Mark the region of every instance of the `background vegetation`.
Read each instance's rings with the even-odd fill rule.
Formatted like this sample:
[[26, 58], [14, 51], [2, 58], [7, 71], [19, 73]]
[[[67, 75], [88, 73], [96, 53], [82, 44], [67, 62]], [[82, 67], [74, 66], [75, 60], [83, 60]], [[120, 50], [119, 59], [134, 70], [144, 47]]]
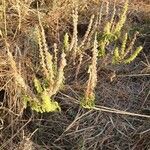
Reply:
[[149, 54], [150, 32], [150, 5], [149, 1], [117, 1], [92, 0], [88, 1], [82, 0], [62, 0], [58, 1], [54, 0], [6, 0], [0, 1], [0, 149], [10, 149], [14, 150], [39, 149], [62, 149], [66, 150], [75, 149], [96, 149], [131, 149], [148, 150], [150, 147], [150, 127], [149, 123], [150, 113], [150, 103], [149, 99], [150, 89], [150, 82], [149, 78], [150, 74]]

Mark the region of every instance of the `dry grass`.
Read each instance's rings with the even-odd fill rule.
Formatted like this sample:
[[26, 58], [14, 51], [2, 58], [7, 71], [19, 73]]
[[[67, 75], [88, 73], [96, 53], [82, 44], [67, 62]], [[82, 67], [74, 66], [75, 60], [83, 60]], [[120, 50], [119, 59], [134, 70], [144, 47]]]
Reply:
[[[123, 64], [117, 65], [110, 65], [109, 59], [97, 59], [97, 41], [96, 36], [93, 48], [94, 35], [96, 30], [101, 31], [108, 19], [118, 19], [118, 15], [119, 9], [123, 7], [123, 1], [116, 1], [116, 15], [113, 11], [113, 2], [103, 1], [103, 5], [97, 0], [91, 0], [90, 2], [86, 0], [60, 0], [62, 1], [50, 0], [35, 1], [29, 0], [3, 0], [0, 3], [0, 150], [39, 150], [53, 149], [56, 150], [82, 150], [86, 149], [93, 150], [105, 149], [150, 150], [150, 88], [150, 83], [149, 79], [150, 73], [150, 69], [149, 58], [150, 60], [149, 48], [150, 2], [145, 0], [135, 0], [130, 2], [127, 20], [123, 32], [129, 31], [129, 40], [135, 41], [137, 46], [144, 45], [142, 53], [137, 57], [135, 61], [128, 65]], [[49, 92], [53, 91], [52, 99], [57, 101], [61, 107], [61, 112], [40, 114], [33, 111], [28, 106], [25, 110], [22, 98], [23, 94], [28, 94], [32, 98], [37, 98], [36, 92], [33, 81], [36, 77], [41, 81], [49, 78], [51, 85], [46, 90]], [[79, 106], [81, 100], [85, 95], [88, 99], [90, 95], [95, 96], [96, 104], [91, 110], [87, 110]], [[141, 33], [133, 40], [133, 31], [137, 30]], [[69, 36], [64, 39], [65, 34]], [[108, 51], [112, 48], [110, 44]], [[110, 14], [114, 14], [113, 18]], [[132, 47], [132, 41], [130, 46]]]

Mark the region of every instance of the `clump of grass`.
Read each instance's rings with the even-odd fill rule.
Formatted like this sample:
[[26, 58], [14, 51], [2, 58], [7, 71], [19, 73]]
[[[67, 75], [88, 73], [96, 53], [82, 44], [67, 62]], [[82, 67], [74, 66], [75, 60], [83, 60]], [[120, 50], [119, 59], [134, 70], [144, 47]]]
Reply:
[[[111, 63], [113, 64], [117, 64], [124, 63], [124, 64], [131, 63], [137, 56], [140, 52], [141, 52], [142, 48], [141, 46], [137, 48], [134, 52], [131, 53], [133, 46], [135, 42], [137, 33], [135, 33], [135, 34], [132, 41], [131, 42], [127, 48], [128, 43], [127, 38], [128, 40], [128, 33], [125, 33], [123, 36], [121, 47], [118, 43], [122, 37], [122, 29], [125, 23], [127, 15], [128, 5], [128, 0], [126, 0], [126, 1], [122, 10], [122, 12], [119, 17], [119, 21], [116, 23], [114, 22], [115, 10], [115, 6], [111, 19], [111, 21], [107, 21], [106, 26], [105, 24], [103, 32], [98, 36], [100, 36], [98, 41], [99, 43], [99, 52], [98, 50], [99, 56], [100, 58], [104, 58], [108, 55], [110, 55], [113, 57], [108, 59], [112, 59]], [[111, 50], [111, 52], [106, 50], [108, 45], [112, 45], [110, 44], [114, 45]]]
[[[92, 108], [94, 105], [95, 98], [94, 89], [96, 85], [97, 81], [97, 71], [96, 67], [97, 63], [96, 61], [98, 60], [97, 57], [97, 55], [99, 59], [105, 59], [108, 55], [112, 65], [116, 64], [114, 65], [118, 64], [118, 65], [122, 63], [125, 64], [131, 63], [138, 55], [141, 51], [142, 50], [142, 46], [137, 47], [136, 50], [133, 51], [133, 46], [135, 42], [137, 33], [136, 32], [133, 39], [130, 43], [128, 47], [128, 35], [126, 32], [123, 36], [123, 39], [121, 45], [118, 44], [118, 42], [122, 37], [122, 29], [125, 23], [127, 14], [128, 6], [128, 0], [125, 3], [121, 13], [119, 21], [116, 24], [114, 21], [115, 12], [116, 12], [115, 6], [114, 5], [114, 10], [110, 21], [106, 21], [106, 23], [105, 25], [102, 33], [98, 33], [98, 42], [97, 39], [97, 35], [95, 38], [94, 42], [94, 46], [92, 50], [92, 63], [89, 69], [88, 74], [89, 72], [89, 77], [84, 98], [81, 101], [81, 106], [85, 107], [86, 108]], [[107, 51], [106, 48], [107, 50], [108, 45], [114, 45], [111, 51]], [[89, 31], [87, 31], [91, 29], [92, 20], [90, 23], [90, 29], [86, 30], [89, 35]], [[80, 44], [83, 45], [85, 44]]]
[[42, 68], [43, 76], [41, 80], [38, 80], [35, 76], [34, 80], [34, 84], [36, 91], [37, 99], [31, 99], [27, 95], [25, 100], [31, 108], [31, 109], [41, 113], [44, 112], [48, 112], [60, 110], [60, 108], [57, 102], [53, 100], [52, 101], [52, 96], [56, 94], [61, 87], [63, 83], [64, 79], [64, 67], [66, 66], [66, 62], [65, 55], [64, 51], [62, 51], [59, 68], [58, 66], [57, 68], [57, 47], [56, 43], [54, 49], [55, 53], [54, 62], [53, 60], [53, 56], [49, 53], [45, 35], [44, 29], [40, 20], [40, 17], [39, 20], [39, 27], [37, 27], [37, 33], [39, 48], [39, 52], [40, 64]]
[[133, 51], [132, 48], [133, 50], [133, 46], [135, 42], [137, 33], [136, 32], [133, 39], [127, 48], [127, 43], [128, 45], [127, 40], [128, 34], [126, 33], [123, 38], [122, 43], [120, 49], [117, 45], [114, 51], [114, 53], [112, 63], [114, 64], [118, 64], [122, 63], [126, 64], [130, 63], [136, 58], [143, 48], [142, 46], [137, 47], [136, 50]]

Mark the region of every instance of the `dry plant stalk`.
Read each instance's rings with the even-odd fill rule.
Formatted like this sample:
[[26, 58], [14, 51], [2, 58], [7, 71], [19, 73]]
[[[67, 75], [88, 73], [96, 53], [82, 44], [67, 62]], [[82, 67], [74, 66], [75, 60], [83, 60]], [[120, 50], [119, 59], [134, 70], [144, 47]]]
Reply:
[[6, 40], [7, 39], [3, 39], [5, 40], [6, 51], [7, 50], [8, 59], [10, 63], [11, 67], [12, 68], [14, 77], [17, 84], [17, 85], [21, 86], [24, 90], [25, 92], [27, 90], [27, 86], [23, 78], [19, 72], [17, 68], [17, 66], [15, 61], [13, 57], [11, 51], [10, 53], [9, 47], [10, 47], [7, 41]]
[[83, 58], [83, 55], [84, 54], [80, 53], [79, 58], [79, 62], [77, 66], [77, 68], [75, 74], [75, 81], [77, 81], [78, 76], [81, 66]]
[[120, 32], [122, 28], [125, 23], [127, 16], [128, 5], [129, 1], [128, 3], [129, 0], [126, 0], [121, 14], [120, 13], [120, 18], [115, 27], [115, 28], [113, 32], [114, 34], [119, 36], [120, 34]]
[[78, 33], [77, 29], [78, 19], [78, 9], [76, 6], [75, 9], [73, 11], [73, 17], [72, 15], [73, 19], [73, 35], [69, 50], [70, 51], [72, 51], [73, 62], [75, 63], [75, 61], [78, 49]]
[[43, 50], [42, 39], [39, 28], [37, 26], [37, 34], [39, 47], [40, 59], [41, 59], [40, 62], [41, 65], [43, 70], [44, 75], [48, 78], [49, 77], [47, 67], [46, 69], [45, 58]]
[[102, 0], [101, 4], [98, 14], [98, 26], [100, 26], [102, 19], [102, 12], [104, 8], [104, 2]]
[[106, 2], [105, 10], [106, 20], [108, 20], [109, 12], [109, 7], [110, 3], [111, 2], [107, 1]]
[[[92, 32], [93, 31], [93, 32], [96, 30], [93, 29], [92, 31], [91, 31], [92, 27], [94, 19], [95, 16], [93, 14], [90, 19], [90, 20], [87, 31], [86, 32], [84, 36], [83, 40], [80, 45], [79, 48], [80, 52], [79, 50], [79, 63], [78, 63], [75, 75], [75, 79], [77, 82], [77, 77], [79, 73], [83, 58], [83, 53], [82, 49], [85, 45], [85, 42], [91, 39], [92, 38], [90, 38], [93, 33]], [[97, 25], [97, 21], [96, 23], [95, 26], [96, 24], [95, 29]], [[90, 35], [90, 31], [91, 33]]]
[[64, 36], [64, 42], [63, 40], [64, 47], [63, 47], [65, 52], [67, 53], [69, 49], [69, 44], [70, 46], [69, 41], [69, 36], [67, 32]]
[[39, 45], [40, 55], [42, 59], [41, 60], [41, 64], [43, 68], [44, 72], [46, 76], [46, 80], [47, 78], [52, 85], [53, 85], [54, 74], [53, 67], [52, 56], [48, 51], [48, 46], [46, 40], [45, 32], [41, 21], [39, 12], [38, 11], [39, 23], [40, 29], [38, 29]]
[[57, 44], [55, 42], [54, 45], [54, 66], [55, 68], [53, 69], [57, 70], [57, 64], [58, 60], [57, 56], [58, 52]]
[[[91, 44], [92, 39], [94, 34], [97, 30], [99, 25], [99, 16], [97, 16], [95, 20], [94, 22], [93, 20], [93, 26], [88, 36], [86, 44], [86, 47], [89, 47]], [[100, 14], [99, 13], [99, 15], [100, 15]]]
[[83, 106], [85, 108], [90, 108], [94, 107], [95, 98], [95, 94], [94, 92], [97, 82], [97, 62], [98, 50], [97, 52], [98, 45], [97, 38], [97, 34], [96, 32], [94, 42], [94, 46], [92, 50], [92, 54], [93, 54], [92, 58], [91, 62], [92, 61], [91, 65], [89, 67], [88, 74], [89, 72], [89, 77], [86, 89], [84, 98], [81, 101], [81, 106]]
[[6, 39], [7, 35], [7, 28], [6, 15], [6, 1], [4, 0], [2, 2], [3, 13], [4, 27], [4, 31], [5, 35], [4, 35]]
[[18, 28], [20, 31], [21, 27], [21, 23], [22, 19], [21, 14], [21, 10], [19, 2], [19, 0], [16, 1], [17, 4], [16, 5], [18, 12]]
[[92, 15], [90, 19], [90, 20], [87, 31], [86, 32], [84, 36], [84, 38], [79, 47], [79, 49], [83, 47], [84, 46], [86, 41], [87, 41], [90, 31], [91, 33], [92, 24], [93, 26], [94, 17], [96, 16]]
[[58, 72], [56, 76], [56, 80], [53, 86], [53, 94], [57, 94], [56, 93], [60, 88], [63, 83], [64, 79], [64, 69], [66, 65], [66, 61], [65, 56], [66, 56], [64, 52], [64, 50], [61, 55], [61, 60], [60, 65], [58, 69]]
[[114, 2], [112, 15], [111, 18], [110, 22], [111, 26], [111, 31], [113, 31], [115, 22], [114, 20], [116, 12], [116, 0]]
[[[131, 42], [128, 47], [125, 51], [124, 54], [124, 58], [127, 54], [128, 56], [129, 51], [130, 53], [133, 48], [134, 43], [135, 43], [137, 36], [139, 33], [140, 32], [135, 32], [135, 33]], [[125, 39], [123, 40], [126, 40], [126, 36]]]

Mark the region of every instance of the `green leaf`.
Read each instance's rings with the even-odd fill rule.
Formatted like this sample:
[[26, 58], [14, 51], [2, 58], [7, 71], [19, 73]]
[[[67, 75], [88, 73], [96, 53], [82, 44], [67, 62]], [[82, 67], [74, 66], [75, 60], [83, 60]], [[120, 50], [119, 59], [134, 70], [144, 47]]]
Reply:
[[40, 82], [36, 77], [34, 80], [34, 85], [37, 92], [39, 94], [43, 92], [43, 89]]
[[54, 101], [52, 101], [50, 97], [47, 92], [48, 91], [44, 91], [41, 96], [42, 100], [42, 108], [43, 112], [47, 112], [60, 111], [61, 109], [58, 103]]
[[120, 62], [119, 49], [117, 46], [114, 51], [113, 59], [112, 63], [115, 64], [119, 63]]
[[137, 47], [137, 48], [131, 56], [125, 60], [124, 61], [125, 64], [130, 63], [134, 60], [141, 51], [143, 48], [144, 47], [141, 46]]

